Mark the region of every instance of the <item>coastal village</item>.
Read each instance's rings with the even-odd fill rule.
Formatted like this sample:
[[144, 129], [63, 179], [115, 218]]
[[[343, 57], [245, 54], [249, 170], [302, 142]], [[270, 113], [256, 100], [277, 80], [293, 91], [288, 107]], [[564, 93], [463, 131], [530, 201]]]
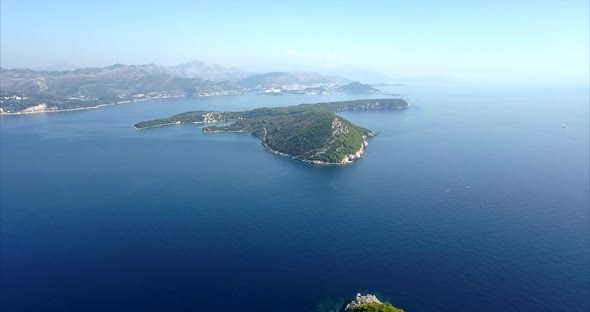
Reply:
[[259, 85], [255, 88], [243, 88], [204, 92], [192, 92], [194, 93], [180, 92], [157, 91], [146, 93], [139, 93], [127, 95], [120, 95], [114, 98], [107, 98], [91, 97], [83, 95], [74, 96], [63, 99], [48, 99], [32, 94], [18, 94], [10, 92], [3, 92], [0, 96], [0, 114], [24, 114], [75, 110], [95, 108], [106, 105], [120, 104], [137, 102], [155, 99], [159, 99], [183, 97], [204, 97], [237, 95], [250, 93], [260, 95], [279, 95], [288, 94], [311, 95], [324, 95], [331, 94], [338, 91], [339, 84], [331, 83], [312, 83], [310, 84], [297, 84], [273, 85], [269, 87], [263, 87]]

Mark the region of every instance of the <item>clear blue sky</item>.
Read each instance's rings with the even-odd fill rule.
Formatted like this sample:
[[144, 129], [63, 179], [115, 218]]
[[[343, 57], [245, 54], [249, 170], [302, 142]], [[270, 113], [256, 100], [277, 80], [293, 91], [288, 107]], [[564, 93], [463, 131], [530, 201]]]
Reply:
[[278, 66], [343, 66], [349, 64], [362, 68], [370, 68], [393, 76], [437, 76], [455, 79], [487, 81], [494, 80], [576, 82], [588, 82], [589, 60], [589, 0], [489, 1], [257, 1], [226, 0], [212, 1], [93, 1], [71, 0], [44, 1], [22, 0], [1, 0], [1, 67], [39, 67], [62, 63], [80, 66], [104, 66], [116, 63], [138, 64], [151, 63], [170, 65], [193, 60], [200, 60], [234, 66], [253, 65]]

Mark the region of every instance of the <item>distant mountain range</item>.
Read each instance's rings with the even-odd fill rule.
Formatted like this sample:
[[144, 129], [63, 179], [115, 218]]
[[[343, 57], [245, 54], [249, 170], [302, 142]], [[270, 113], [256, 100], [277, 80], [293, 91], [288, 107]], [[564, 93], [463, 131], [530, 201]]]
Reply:
[[252, 75], [240, 80], [239, 84], [247, 88], [255, 88], [259, 86], [264, 88], [267, 87], [271, 87], [289, 85], [301, 85], [324, 84], [345, 84], [351, 82], [350, 80], [337, 76], [327, 76], [312, 72], [271, 72], [269, 73]]
[[270, 89], [275, 93], [289, 93], [314, 94], [336, 92], [373, 92], [377, 90], [357, 82], [349, 87], [345, 86], [353, 81], [337, 76], [329, 76], [311, 72], [274, 72], [259, 74], [254, 74], [235, 68], [195, 61], [174, 66], [164, 66], [155, 64], [135, 65], [117, 64], [101, 68], [85, 68], [73, 70], [59, 71], [20, 69], [0, 69], [0, 112], [5, 113], [21, 112], [32, 107], [44, 104], [39, 110], [58, 110], [91, 107], [104, 104], [143, 100], [149, 98], [207, 96], [237, 94], [248, 92], [259, 92]]
[[[102, 68], [87, 68], [70, 71], [37, 71], [25, 69], [1, 70], [0, 75], [0, 81], [3, 91], [8, 91], [30, 95], [39, 95], [54, 96], [59, 98], [82, 97], [88, 98], [105, 97], [125, 97], [143, 93], [160, 92], [166, 92], [170, 94], [184, 93], [188, 95], [194, 95], [200, 92], [211, 92], [241, 88], [230, 80], [215, 81], [198, 77], [194, 67], [167, 67], [154, 64], [140, 65], [130, 65], [116, 64]], [[214, 76], [221, 77], [224, 72], [228, 76], [230, 72], [212, 71], [204, 71], [203, 76]]]
[[215, 82], [226, 81], [234, 81], [245, 78], [251, 74], [241, 69], [214, 64], [209, 64], [199, 61], [194, 61], [164, 68], [168, 70], [170, 74], [176, 77], [189, 78], [198, 78]]

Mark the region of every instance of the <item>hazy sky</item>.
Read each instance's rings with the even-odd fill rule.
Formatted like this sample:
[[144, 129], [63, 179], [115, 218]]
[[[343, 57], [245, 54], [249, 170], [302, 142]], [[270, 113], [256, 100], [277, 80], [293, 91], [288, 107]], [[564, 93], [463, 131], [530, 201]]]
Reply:
[[233, 66], [256, 65], [272, 68], [328, 66], [337, 67], [349, 65], [376, 70], [397, 77], [448, 77], [453, 79], [487, 81], [491, 80], [569, 82], [587, 82], [589, 73], [589, 0], [487, 1], [273, 1], [97, 1], [63, 0], [55, 1], [1, 0], [1, 66], [9, 68], [20, 67], [41, 67], [56, 64], [69, 64], [77, 66], [104, 66], [116, 63], [136, 64], [149, 63], [171, 65], [193, 60], [199, 60]]

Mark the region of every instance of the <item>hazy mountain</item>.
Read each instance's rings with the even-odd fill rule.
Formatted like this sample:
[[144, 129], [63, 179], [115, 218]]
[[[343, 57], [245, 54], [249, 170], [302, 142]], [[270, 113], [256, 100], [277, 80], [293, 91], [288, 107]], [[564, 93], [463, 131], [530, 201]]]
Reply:
[[399, 81], [395, 78], [384, 74], [377, 70], [362, 68], [352, 65], [329, 65], [311, 64], [303, 62], [302, 63], [290, 64], [282, 64], [258, 65], [254, 64], [242, 66], [240, 68], [246, 71], [258, 73], [271, 72], [269, 71], [292, 72], [318, 72], [330, 76], [344, 77], [348, 79], [348, 82], [357, 81], [368, 84], [379, 83], [394, 83]]
[[102, 68], [87, 68], [70, 71], [35, 71], [26, 69], [0, 70], [0, 81], [3, 91], [8, 91], [26, 94], [55, 96], [60, 98], [77, 97], [123, 97], [139, 93], [160, 92], [192, 94], [202, 92], [214, 92], [219, 90], [235, 88], [240, 89], [239, 85], [228, 82], [213, 82], [205, 79], [195, 78], [176, 77], [168, 67], [155, 64], [139, 65], [130, 65], [117, 64]]
[[325, 91], [324, 87], [315, 84], [326, 84], [334, 86], [348, 83], [348, 79], [309, 72], [275, 72], [248, 76], [244, 71], [216, 65], [210, 65], [200, 62], [192, 62], [173, 66], [164, 66], [155, 64], [133, 65], [118, 64], [101, 68], [85, 68], [68, 71], [39, 71], [27, 69], [0, 69], [0, 84], [4, 99], [0, 101], [0, 107], [3, 112], [17, 112], [43, 103], [59, 109], [87, 107], [116, 102], [175, 96], [202, 96], [236, 94], [261, 86], [265, 88], [297, 85], [297, 88], [289, 91], [304, 93], [311, 92], [320, 93]]
[[338, 91], [342, 92], [351, 93], [374, 93], [379, 92], [381, 91], [367, 84], [363, 84], [357, 81], [354, 82], [350, 83], [351, 84], [344, 85], [338, 88]]
[[[207, 64], [203, 62], [195, 61], [173, 66], [164, 66], [156, 64], [130, 65], [118, 64], [101, 68], [94, 67], [70, 70], [65, 70], [61, 68], [54, 70], [50, 67], [40, 70], [18, 69], [1, 69], [2, 87], [7, 90], [31, 93], [48, 92], [54, 95], [70, 94], [83, 85], [94, 84], [109, 84], [133, 81], [141, 83], [146, 83], [164, 80], [169, 80], [173, 77], [186, 78], [196, 78], [215, 82], [228, 81], [235, 81], [245, 77], [249, 74], [239, 69], [226, 67], [215, 64]], [[124, 84], [121, 88], [125, 89], [129, 86]], [[151, 80], [145, 76], [153, 76]]]
[[208, 92], [222, 88], [243, 89], [255, 88], [259, 86], [266, 87], [297, 84], [306, 85], [322, 83], [344, 84], [350, 81], [341, 77], [327, 76], [310, 72], [276, 72], [247, 76], [246, 72], [236, 69], [228, 68], [218, 65], [210, 65], [200, 62], [190, 62], [171, 67], [154, 64], [134, 65], [117, 64], [101, 68], [84, 68], [71, 71], [38, 71], [26, 69], [1, 69], [0, 74], [0, 82], [4, 91], [8, 91], [29, 94], [40, 94], [61, 97], [74, 97], [81, 96], [92, 97], [115, 96], [127, 96], [132, 94], [163, 91], [192, 93], [197, 92]]
[[168, 67], [171, 74], [178, 77], [191, 78], [197, 78], [214, 81], [235, 81], [246, 77], [249, 75], [246, 71], [236, 68], [226, 67], [216, 64], [209, 64], [199, 61], [194, 61], [185, 63], [174, 66]]
[[284, 85], [306, 85], [324, 83], [328, 83], [341, 84], [350, 82], [347, 79], [335, 76], [327, 76], [312, 72], [271, 72], [269, 73], [252, 75], [238, 81], [239, 84], [247, 88], [256, 88], [258, 85], [264, 88]]
[[339, 75], [349, 78], [353, 80], [358, 81], [369, 84], [376, 83], [390, 82], [394, 80], [393, 79], [379, 72], [374, 70], [356, 69], [344, 69], [340, 70], [334, 70], [333, 73]]
[[46, 66], [31, 68], [31, 69], [39, 71], [69, 71], [77, 69], [79, 67], [69, 64], [62, 63], [58, 64], [54, 64]]

